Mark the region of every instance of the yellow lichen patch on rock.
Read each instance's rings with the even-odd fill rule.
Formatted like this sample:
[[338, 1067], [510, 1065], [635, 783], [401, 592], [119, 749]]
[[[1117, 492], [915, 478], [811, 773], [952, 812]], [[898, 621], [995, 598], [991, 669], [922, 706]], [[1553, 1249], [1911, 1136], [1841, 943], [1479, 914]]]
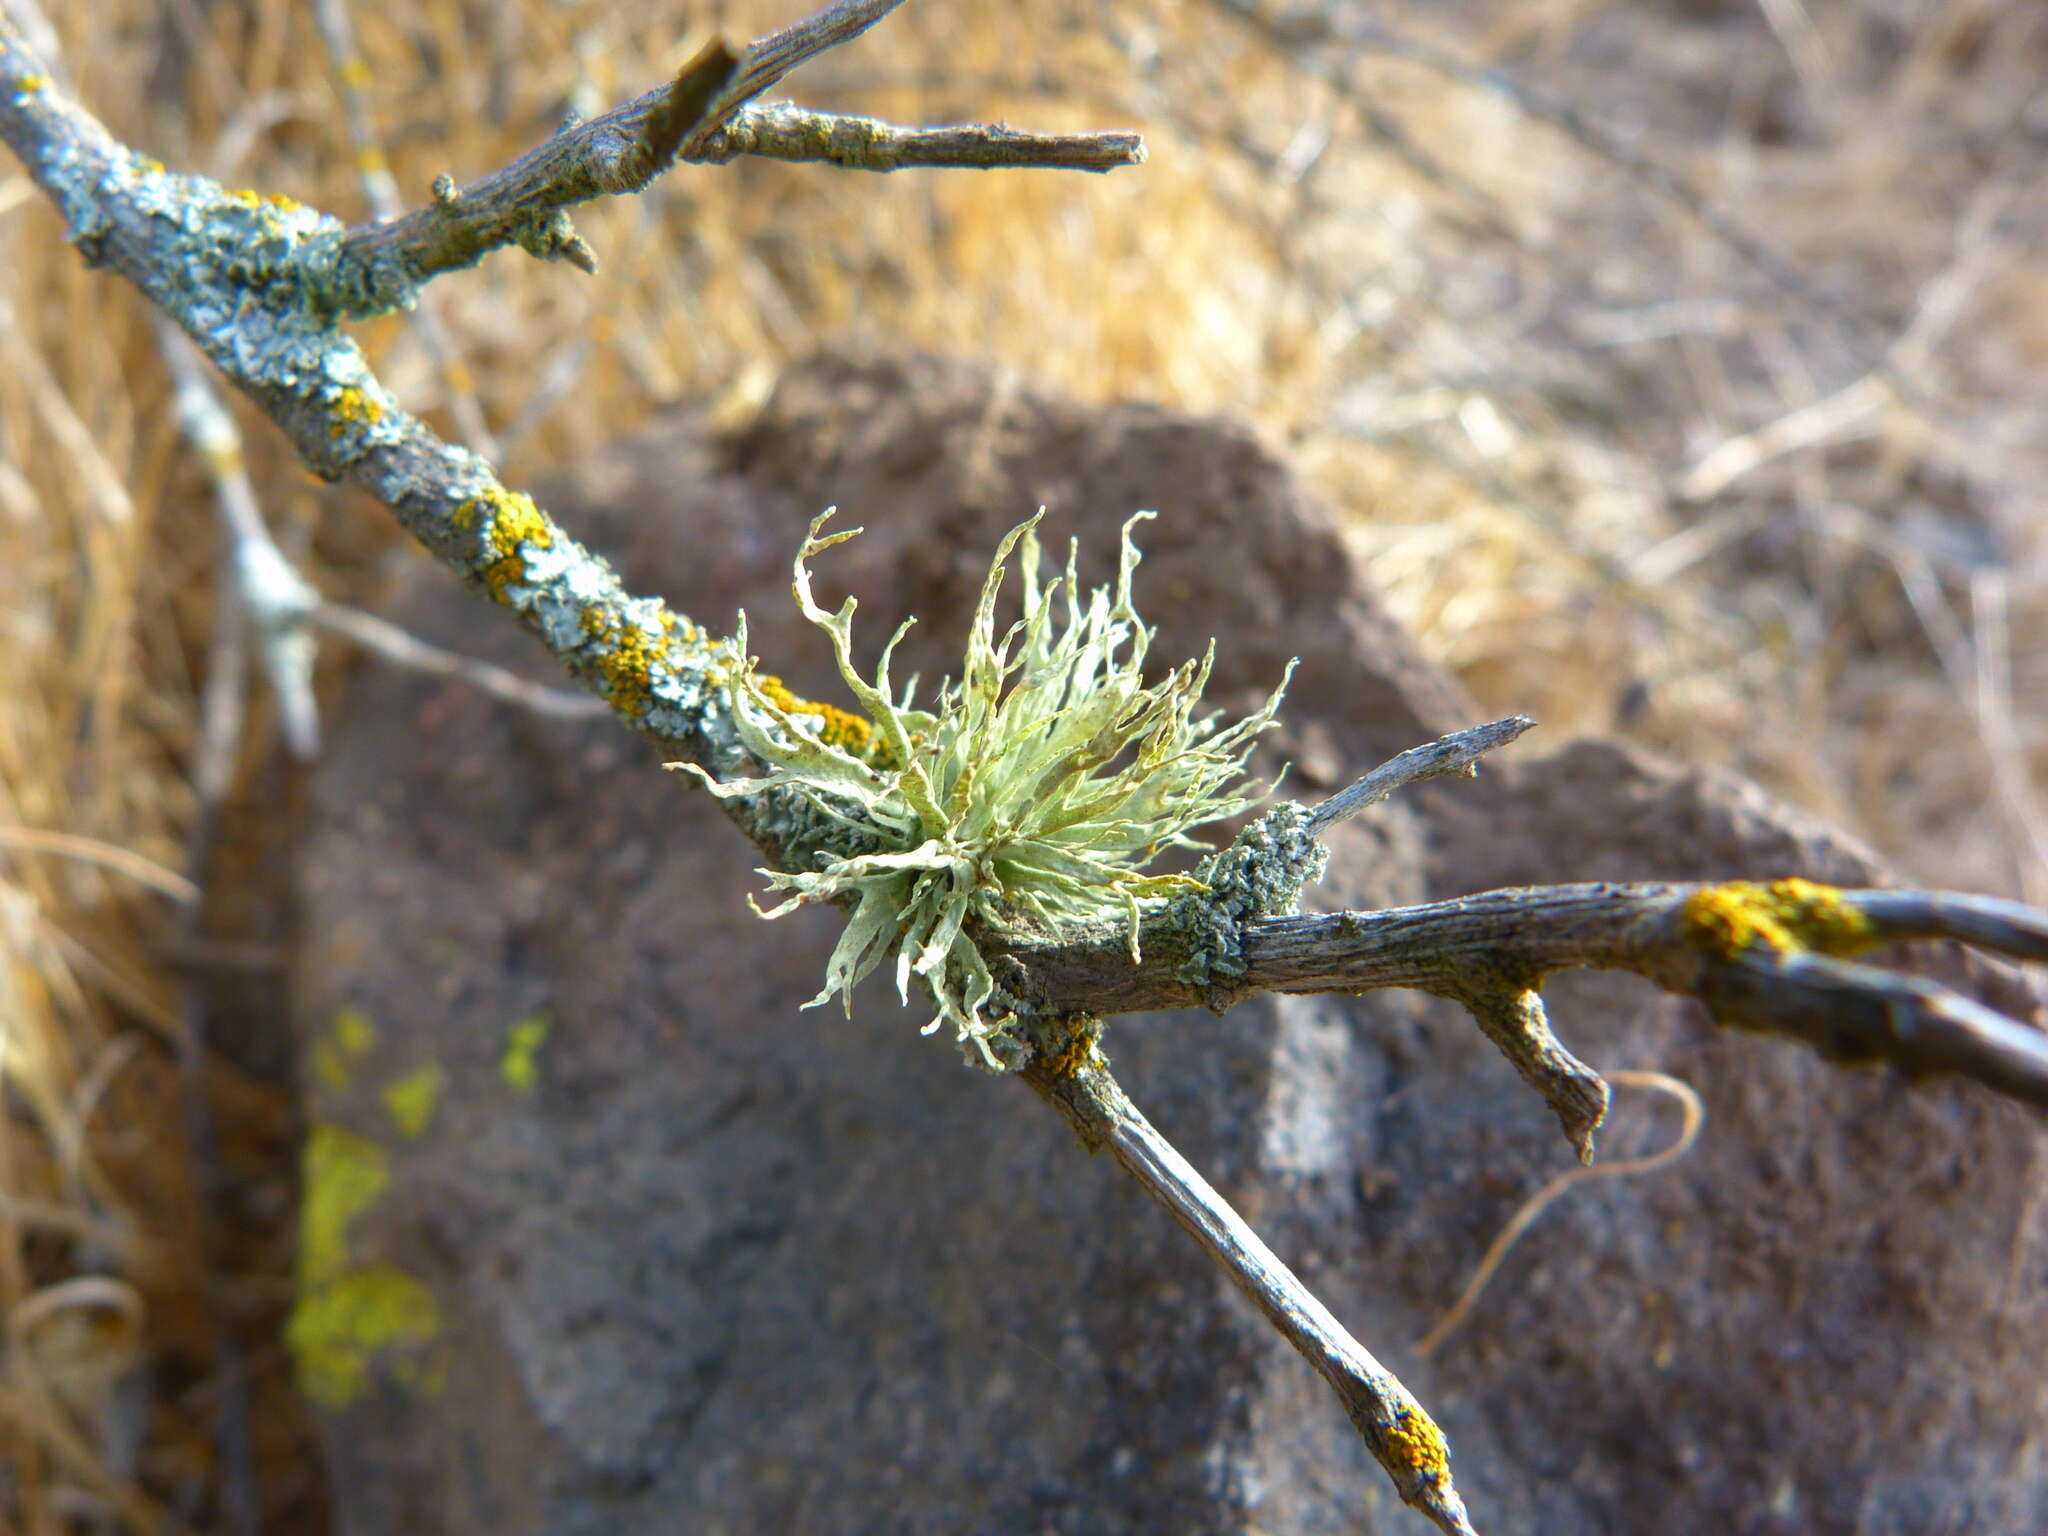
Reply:
[[817, 740], [858, 756], [868, 755], [873, 743], [873, 726], [866, 718], [833, 705], [806, 700], [794, 694], [777, 675], [757, 674], [754, 680], [763, 695], [786, 714], [817, 722]]
[[430, 1062], [385, 1084], [381, 1095], [386, 1109], [400, 1135], [408, 1139], [420, 1137], [430, 1124], [438, 1101], [443, 1075], [438, 1064]]
[[349, 1224], [377, 1201], [389, 1182], [388, 1155], [373, 1142], [331, 1123], [315, 1122], [304, 1153], [298, 1296], [285, 1332], [302, 1388], [313, 1401], [327, 1408], [345, 1407], [364, 1391], [373, 1361], [382, 1352], [404, 1349], [416, 1352], [440, 1333], [439, 1304], [423, 1284], [391, 1265], [351, 1266], [347, 1240]]
[[[339, 1409], [358, 1399], [367, 1385], [371, 1363], [378, 1352], [423, 1346], [440, 1334], [441, 1320], [437, 1300], [418, 1281], [389, 1265], [378, 1265], [347, 1273], [317, 1292], [303, 1294], [293, 1311], [287, 1334], [302, 1391], [323, 1408]], [[435, 1373], [421, 1369], [418, 1359], [402, 1359], [394, 1363], [393, 1377], [409, 1385], [432, 1385]]]
[[356, 1008], [344, 1008], [337, 1013], [327, 1034], [314, 1048], [312, 1062], [314, 1074], [322, 1085], [337, 1092], [344, 1091], [350, 1086], [356, 1066], [368, 1055], [376, 1041], [376, 1028], [366, 1014]]
[[1785, 878], [1766, 884], [1738, 881], [1703, 888], [1686, 899], [1681, 916], [1684, 933], [1694, 943], [1728, 959], [1759, 945], [1784, 955], [1807, 949], [1830, 954], [1852, 953], [1877, 942], [1870, 920], [1847, 903], [1837, 888], [1797, 878]]
[[522, 1095], [531, 1093], [537, 1085], [539, 1077], [538, 1054], [551, 1028], [551, 1019], [544, 1013], [537, 1013], [518, 1020], [508, 1031], [500, 1061], [501, 1077], [509, 1088]]

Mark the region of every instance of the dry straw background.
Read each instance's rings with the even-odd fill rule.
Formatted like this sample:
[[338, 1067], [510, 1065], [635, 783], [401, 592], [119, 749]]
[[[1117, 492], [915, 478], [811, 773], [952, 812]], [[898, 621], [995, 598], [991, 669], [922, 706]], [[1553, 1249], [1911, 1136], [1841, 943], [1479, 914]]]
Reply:
[[[2048, 898], [2048, 543], [2041, 516], [2048, 443], [2048, 7], [1997, 0], [1497, 0], [1306, 7], [1297, 14], [1372, 29], [1360, 47], [1272, 33], [1213, 3], [923, 0], [791, 83], [805, 103], [897, 118], [1143, 128], [1151, 163], [1101, 179], [1043, 173], [860, 175], [772, 164], [687, 169], [578, 221], [605, 263], [597, 279], [507, 253], [432, 292], [516, 484], [673, 405], [742, 420], [787, 359], [846, 334], [990, 357], [1083, 398], [1147, 398], [1261, 421], [1343, 511], [1402, 614], [1489, 706], [1538, 716], [1547, 744], [1606, 729], [1744, 772], [1866, 836], [1920, 881]], [[260, 1499], [267, 1529], [324, 1530], [320, 1483], [276, 1328], [290, 1300], [293, 1104], [284, 1086], [216, 1063], [206, 1085], [242, 1224], [207, 1249], [175, 1041], [193, 956], [177, 962], [197, 714], [223, 553], [206, 479], [179, 437], [150, 316], [119, 282], [85, 269], [14, 162], [0, 157], [0, 1390], [0, 1532], [251, 1529], [235, 1498]], [[798, 2], [398, 0], [357, 15], [370, 107], [405, 196], [497, 166], [554, 127], [646, 89], [718, 29], [744, 37], [792, 18]], [[122, 136], [170, 163], [358, 217], [365, 206], [328, 56], [303, 0], [68, 0], [43, 7], [78, 91]], [[377, 507], [314, 483], [246, 411], [249, 466], [277, 537], [328, 596], [366, 601], [397, 537]], [[387, 381], [445, 427], [449, 396], [412, 327], [398, 319], [362, 328]], [[210, 1432], [240, 1365], [251, 1385], [253, 1468], [222, 1467]], [[253, 682], [244, 773], [275, 773], [274, 706]], [[320, 676], [330, 698], [354, 663], [330, 641]]]

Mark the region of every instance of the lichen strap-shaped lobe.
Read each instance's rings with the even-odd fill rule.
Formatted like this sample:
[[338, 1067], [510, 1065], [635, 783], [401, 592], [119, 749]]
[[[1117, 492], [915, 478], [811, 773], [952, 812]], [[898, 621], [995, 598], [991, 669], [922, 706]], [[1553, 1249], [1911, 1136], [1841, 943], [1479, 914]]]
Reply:
[[[764, 777], [721, 782], [689, 764], [722, 799], [787, 787], [806, 798], [832, 833], [815, 870], [763, 871], [788, 900], [762, 915], [776, 917], [807, 903], [852, 900], [853, 910], [813, 1006], [849, 992], [893, 950], [900, 994], [921, 976], [940, 1007], [926, 1033], [947, 1022], [992, 1071], [1019, 1068], [1029, 1056], [969, 930], [975, 923], [1003, 927], [1025, 916], [1053, 925], [1121, 918], [1136, 957], [1141, 908], [1200, 885], [1187, 875], [1144, 872], [1165, 847], [1195, 847], [1193, 828], [1246, 810], [1265, 790], [1245, 785], [1245, 762], [1258, 735], [1271, 725], [1286, 682], [1256, 712], [1222, 730], [1195, 712], [1210, 673], [1211, 657], [1182, 664], [1148, 688], [1142, 668], [1151, 637], [1132, 604], [1132, 577], [1140, 557], [1125, 524], [1117, 583], [1082, 597], [1072, 551], [1064, 581], [1041, 582], [1036, 528], [1043, 510], [1002, 539], [979, 597], [958, 682], [944, 683], [930, 711], [893, 697], [889, 661], [908, 624], [885, 647], [872, 683], [855, 670], [851, 649], [852, 598], [830, 613], [813, 600], [808, 560], [860, 530], [820, 536], [829, 511], [815, 521], [794, 565], [794, 593], [805, 617], [830, 636], [841, 675], [865, 714], [868, 732], [847, 729], [844, 712], [799, 700], [747, 659], [745, 615], [730, 643], [732, 710], [742, 740], [772, 771]], [[1013, 553], [1023, 568], [1023, 617], [998, 638], [994, 613]]]

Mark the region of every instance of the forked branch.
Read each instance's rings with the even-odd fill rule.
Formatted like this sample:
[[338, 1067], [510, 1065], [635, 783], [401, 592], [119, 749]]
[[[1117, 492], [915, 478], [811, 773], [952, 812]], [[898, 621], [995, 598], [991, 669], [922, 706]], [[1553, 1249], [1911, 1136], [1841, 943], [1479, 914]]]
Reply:
[[[1945, 986], [1845, 958], [1880, 945], [1917, 940], [1951, 940], [2023, 961], [2048, 962], [2048, 912], [1994, 898], [1922, 891], [1838, 890], [1797, 879], [1763, 884], [1579, 884], [1498, 890], [1409, 908], [1261, 919], [1244, 929], [1245, 972], [1231, 982], [1226, 1002], [1263, 992], [1355, 994], [1390, 987], [1419, 989], [1472, 1005], [1472, 993], [1529, 992], [1553, 972], [1584, 967], [1633, 971], [1671, 992], [1699, 999], [1720, 1023], [1795, 1036], [1840, 1061], [1887, 1062], [1913, 1077], [1944, 1073], [1967, 1077], [2010, 1097], [2048, 1109], [2048, 1033], [2003, 1016]], [[1133, 967], [1120, 933], [1007, 945], [1012, 987], [1047, 1011], [1110, 1014], [1216, 1005], [1216, 988], [1188, 986], [1147, 938], [1147, 964]]]
[[[1006, 129], [909, 130], [747, 104], [803, 61], [867, 29], [901, 0], [848, 0], [736, 53], [713, 43], [663, 89], [556, 138], [467, 192], [442, 184], [432, 207], [358, 231], [298, 205], [171, 173], [120, 143], [46, 75], [14, 26], [0, 20], [0, 133], [62, 212], [84, 257], [127, 276], [281, 427], [312, 468], [365, 488], [456, 573], [511, 611], [587, 689], [665, 753], [740, 778], [753, 763], [726, 701], [730, 659], [712, 637], [659, 602], [626, 592], [610, 569], [471, 453], [448, 445], [400, 406], [339, 327], [339, 318], [403, 306], [422, 282], [507, 243], [590, 267], [595, 260], [565, 218], [572, 203], [641, 187], [674, 160], [759, 152], [885, 169], [904, 164], [1131, 164], [1143, 156], [1134, 136], [1019, 136]], [[986, 959], [1050, 1041], [1020, 1075], [1158, 1197], [1329, 1382], [1402, 1494], [1448, 1532], [1470, 1531], [1430, 1419], [1128, 1103], [1093, 1045], [1100, 1016], [1193, 1004], [1221, 1007], [1254, 991], [1321, 992], [1412, 986], [1461, 1001], [1555, 1109], [1583, 1157], [1605, 1110], [1605, 1085], [1549, 1035], [1537, 989], [1546, 974], [1576, 965], [1631, 969], [1735, 1022], [1802, 1035], [1837, 1055], [1890, 1060], [1908, 1072], [1955, 1071], [2034, 1104], [2048, 1104], [2048, 1038], [1945, 989], [1846, 960], [1852, 951], [1902, 938], [1946, 937], [2035, 961], [2048, 956], [2048, 914], [1975, 898], [1832, 890], [1787, 880], [1768, 886], [1569, 886], [1498, 892], [1413, 909], [1312, 918], [1269, 915], [1255, 899], [1219, 919], [1228, 954], [1192, 956], [1169, 919], [1148, 928], [1139, 961], [1124, 923], [1028, 941], [990, 937]], [[1283, 806], [1273, 846], [1294, 848], [1296, 891], [1323, 829], [1404, 782], [1456, 771], [1527, 726], [1511, 719], [1403, 755], [1318, 811]], [[784, 793], [729, 800], [739, 825], [774, 860], [814, 818]]]

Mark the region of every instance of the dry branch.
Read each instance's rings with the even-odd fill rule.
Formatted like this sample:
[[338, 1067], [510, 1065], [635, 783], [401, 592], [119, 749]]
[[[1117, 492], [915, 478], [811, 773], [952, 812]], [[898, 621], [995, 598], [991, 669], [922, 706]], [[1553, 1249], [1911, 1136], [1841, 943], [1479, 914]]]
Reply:
[[799, 162], [824, 162], [843, 169], [883, 172], [913, 168], [1021, 169], [1028, 168], [1101, 172], [1143, 163], [1142, 136], [1124, 131], [1053, 134], [988, 123], [908, 128], [865, 116], [814, 111], [787, 103], [775, 103], [744, 110], [727, 126], [704, 136], [686, 153], [690, 162], [722, 164], [743, 155]]
[[[1555, 971], [1586, 967], [1635, 971], [1671, 992], [1698, 998], [1719, 1022], [1802, 1038], [1836, 1060], [1889, 1062], [1910, 1076], [1953, 1073], [2037, 1106], [2048, 1107], [2048, 1033], [2005, 1018], [1951, 989], [1841, 957], [1879, 944], [1928, 939], [1951, 940], [2030, 962], [2048, 961], [2048, 913], [2013, 902], [1960, 894], [1883, 890], [1839, 890], [1789, 879], [1771, 884], [1582, 884], [1505, 889], [1410, 908], [1262, 919], [1243, 932], [1245, 972], [1231, 981], [1225, 1003], [1262, 992], [1356, 994], [1388, 987], [1419, 989], [1467, 1003], [1488, 977], [1525, 992]], [[1133, 967], [1121, 932], [1106, 928], [1099, 934], [1005, 945], [1012, 988], [1046, 1011], [1111, 1014], [1215, 1005], [1215, 987], [1193, 987], [1175, 976], [1168, 932], [1145, 935], [1146, 964]]]
[[[357, 48], [349, 0], [313, 0], [314, 21], [329, 59], [334, 87], [354, 150], [357, 170], [370, 216], [379, 222], [396, 219], [404, 213], [401, 197], [363, 88], [371, 74]], [[495, 458], [499, 450], [475, 393], [469, 372], [431, 299], [423, 298], [410, 315], [411, 326], [439, 377], [461, 442], [487, 458]]]
[[1478, 758], [1487, 752], [1513, 742], [1536, 724], [1528, 717], [1517, 715], [1442, 737], [1433, 742], [1407, 750], [1363, 776], [1309, 813], [1307, 830], [1316, 835], [1389, 797], [1396, 788], [1446, 775], [1476, 776]]
[[341, 604], [321, 602], [307, 616], [307, 622], [348, 639], [364, 649], [396, 665], [428, 675], [456, 679], [499, 701], [542, 715], [561, 718], [589, 718], [608, 713], [607, 705], [594, 697], [533, 682], [496, 665], [424, 642], [400, 627], [373, 614]]
[[1107, 1148], [1122, 1168], [1153, 1195], [1267, 1320], [1327, 1381], [1372, 1453], [1393, 1480], [1402, 1498], [1451, 1536], [1472, 1536], [1473, 1528], [1451, 1479], [1447, 1449], [1438, 1426], [1402, 1385], [1332, 1315], [1243, 1220], [1135, 1107], [1110, 1075], [1099, 1051], [1089, 1049], [1080, 1065], [1064, 1072], [1042, 1064], [1026, 1069], [1025, 1080], [1064, 1116], [1090, 1151]]
[[603, 117], [565, 130], [502, 170], [461, 191], [443, 175], [428, 205], [395, 219], [349, 231], [334, 260], [330, 292], [342, 312], [359, 317], [410, 305], [421, 284], [439, 274], [471, 266], [492, 251], [513, 243], [542, 260], [564, 260], [588, 273], [596, 270], [596, 254], [573, 228], [565, 209], [603, 196], [638, 192], [671, 163], [684, 140], [710, 117], [716, 100], [740, 71], [740, 61], [720, 42], [713, 42], [679, 72], [669, 86]]
[[[0, 132], [62, 212], [87, 261], [119, 270], [280, 426], [313, 468], [349, 479], [391, 508], [437, 557], [509, 610], [582, 684], [671, 756], [743, 778], [753, 764], [735, 729], [725, 684], [730, 659], [718, 641], [656, 600], [626, 592], [610, 569], [471, 453], [445, 443], [398, 405], [339, 328], [339, 315], [367, 315], [407, 303], [424, 280], [506, 243], [591, 265], [563, 210], [593, 196], [639, 189], [677, 157], [721, 158], [757, 129], [758, 143], [828, 146], [819, 157], [868, 165], [1052, 163], [1013, 158], [1025, 143], [1007, 129], [886, 130], [780, 108], [737, 116], [796, 64], [868, 28], [900, 0], [840, 3], [737, 54], [708, 47], [669, 86], [549, 142], [465, 193], [444, 182], [432, 207], [368, 230], [199, 178], [174, 175], [118, 142], [52, 82], [11, 24], [0, 22]], [[1668, 989], [1699, 998], [1723, 1020], [1803, 1035], [1838, 1055], [1891, 1060], [1908, 1072], [1957, 1071], [2029, 1102], [2048, 1105], [2048, 1039], [1957, 994], [1848, 961], [1843, 954], [1888, 940], [1946, 936], [2029, 959], [2048, 958], [2048, 915], [2008, 903], [1900, 892], [1837, 892], [1788, 880], [1770, 886], [1564, 886], [1492, 893], [1412, 909], [1306, 918], [1270, 915], [1262, 899], [1231, 908], [1228, 965], [1191, 954], [1173, 915], [1155, 921], [1136, 960], [1122, 925], [1062, 932], [1046, 939], [985, 938], [1004, 985], [1065, 1045], [1042, 1049], [1022, 1075], [1066, 1115], [1090, 1146], [1108, 1146], [1327, 1378], [1404, 1497], [1450, 1532], [1469, 1531], [1441, 1439], [1427, 1417], [1143, 1119], [1119, 1091], [1093, 1045], [1095, 1017], [1192, 1003], [1221, 1007], [1254, 991], [1361, 992], [1384, 986], [1416, 987], [1461, 1001], [1553, 1106], [1582, 1157], [1605, 1109], [1605, 1083], [1566, 1053], [1547, 1031], [1537, 987], [1553, 971], [1576, 965], [1638, 971]], [[1403, 755], [1316, 812], [1284, 806], [1260, 825], [1287, 851], [1281, 878], [1245, 882], [1244, 890], [1295, 889], [1320, 859], [1314, 833], [1403, 783], [1467, 770], [1478, 753], [1520, 734], [1519, 719], [1495, 724]], [[815, 851], [818, 820], [785, 794], [728, 802], [741, 826], [774, 860]], [[1132, 163], [1140, 147], [1115, 135], [1074, 136], [1060, 152]], [[1216, 870], [1275, 875], [1241, 839]], [[883, 149], [829, 151], [834, 135], [865, 134]], [[1054, 139], [1031, 135], [1032, 152], [1052, 155]]]

